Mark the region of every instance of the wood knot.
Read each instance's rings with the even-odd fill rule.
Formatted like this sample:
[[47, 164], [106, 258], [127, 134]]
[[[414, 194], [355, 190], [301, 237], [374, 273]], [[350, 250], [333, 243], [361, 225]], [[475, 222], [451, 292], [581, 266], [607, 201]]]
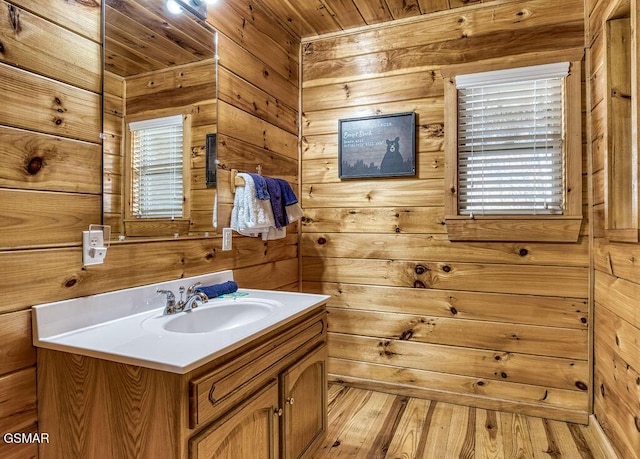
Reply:
[[59, 118], [55, 118], [54, 123], [59, 126], [60, 125], [63, 123], [63, 119]]
[[415, 280], [413, 286], [415, 288], [426, 288], [426, 286], [423, 282], [419, 280]]
[[8, 5], [9, 19], [10, 23], [13, 30], [16, 34], [20, 33], [22, 29], [21, 30], [19, 11], [16, 7], [10, 4]]
[[588, 389], [588, 387], [584, 382], [580, 381], [576, 381], [575, 386], [579, 389], [583, 391], [587, 391]]
[[65, 282], [65, 287], [70, 288], [72, 287], [77, 283], [77, 279], [73, 278], [71, 278]]
[[588, 321], [587, 318], [583, 317], [579, 320], [584, 324], [587, 324]]
[[529, 251], [525, 248], [521, 248], [519, 251], [519, 255], [522, 257], [524, 257], [528, 255]]
[[453, 315], [457, 315], [458, 313], [458, 312], [456, 308], [452, 306], [451, 308], [450, 306], [450, 311]]
[[477, 385], [482, 387], [483, 386], [485, 385], [484, 381], [478, 381]]
[[400, 335], [399, 339], [402, 340], [409, 340], [412, 338], [414, 331], [413, 329], [408, 329], [410, 330], [406, 330]]
[[425, 273], [428, 269], [426, 266], [419, 264], [415, 266], [414, 270], [416, 274], [421, 275]]
[[264, 77], [269, 77], [269, 73], [268, 70], [265, 69], [263, 72]]
[[313, 43], [306, 43], [303, 48], [303, 52], [305, 55], [309, 55], [314, 53], [314, 48]]
[[396, 233], [400, 233], [401, 231], [400, 227], [396, 227], [395, 230]]
[[604, 384], [601, 384], [600, 387], [600, 391], [602, 396], [605, 397], [606, 395], [605, 387]]
[[442, 267], [442, 270], [447, 273], [451, 272], [451, 267], [447, 265], [446, 265]]
[[506, 379], [507, 377], [507, 373], [503, 372], [500, 373], [502, 374], [500, 374], [503, 379]]
[[208, 253], [205, 257], [205, 259], [209, 261], [210, 260], [214, 259], [215, 255], [212, 253]]
[[44, 164], [44, 159], [41, 157], [34, 157], [29, 160], [29, 161], [26, 166], [26, 170], [30, 175], [34, 175], [38, 173], [42, 168]]
[[319, 245], [323, 245], [327, 243], [327, 239], [323, 237], [319, 237], [321, 238], [318, 238], [317, 242]]

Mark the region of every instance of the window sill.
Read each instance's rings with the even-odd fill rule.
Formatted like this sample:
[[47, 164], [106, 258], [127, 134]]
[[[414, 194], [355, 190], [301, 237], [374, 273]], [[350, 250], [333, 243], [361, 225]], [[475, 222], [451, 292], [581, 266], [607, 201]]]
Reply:
[[582, 224], [582, 216], [476, 216], [472, 218], [465, 216], [447, 216], [445, 220], [449, 240], [454, 241], [525, 241], [548, 242], [577, 242]]
[[190, 224], [190, 220], [186, 219], [141, 219], [137, 220], [124, 220], [125, 235], [129, 237], [152, 236], [164, 236], [185, 235], [189, 233]]
[[615, 242], [636, 243], [640, 242], [640, 233], [638, 229], [634, 229], [605, 229], [605, 236], [608, 241]]

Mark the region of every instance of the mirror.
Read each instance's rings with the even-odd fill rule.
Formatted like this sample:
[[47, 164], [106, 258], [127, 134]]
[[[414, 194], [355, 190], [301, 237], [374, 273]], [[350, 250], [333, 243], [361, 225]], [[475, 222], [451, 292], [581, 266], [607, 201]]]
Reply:
[[[205, 236], [214, 233], [215, 161], [217, 130], [217, 34], [211, 26], [185, 9], [176, 14], [169, 12], [166, 0], [105, 0], [103, 111], [103, 224], [111, 226], [112, 238], [149, 237]], [[154, 160], [162, 156], [152, 142], [158, 140], [151, 130], [145, 132], [151, 140], [142, 150], [132, 145], [140, 145], [139, 136], [131, 123], [175, 118], [182, 114], [182, 144], [172, 148], [179, 153], [173, 156], [174, 173], [182, 187], [172, 188], [172, 199], [177, 200], [178, 214], [154, 213], [141, 210], [140, 202], [160, 202], [158, 188], [166, 188], [167, 179], [154, 175], [153, 166], [141, 166], [139, 151], [150, 152]]]

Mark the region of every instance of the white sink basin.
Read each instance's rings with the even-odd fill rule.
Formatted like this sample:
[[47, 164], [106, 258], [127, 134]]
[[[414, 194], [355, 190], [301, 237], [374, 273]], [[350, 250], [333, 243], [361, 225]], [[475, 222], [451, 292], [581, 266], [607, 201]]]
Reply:
[[282, 305], [275, 301], [259, 299], [238, 299], [234, 300], [212, 300], [191, 311], [178, 313], [174, 315], [156, 315], [143, 321], [143, 327], [155, 331], [162, 330], [179, 333], [207, 333], [227, 330], [251, 324], [279, 311]]
[[200, 282], [204, 285], [218, 284], [234, 279], [231, 270], [212, 273], [51, 303], [32, 306], [33, 332], [34, 346], [180, 374], [185, 374], [246, 343], [261, 336], [327, 301], [329, 296], [293, 292], [243, 289], [239, 292], [245, 296], [234, 298], [213, 298], [193, 311], [164, 316], [165, 298], [157, 293], [158, 289], [177, 291], [181, 287]]

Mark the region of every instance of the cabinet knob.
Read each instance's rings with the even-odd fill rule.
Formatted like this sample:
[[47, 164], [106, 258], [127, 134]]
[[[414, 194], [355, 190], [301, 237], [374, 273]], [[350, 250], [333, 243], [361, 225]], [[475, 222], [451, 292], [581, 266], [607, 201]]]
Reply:
[[293, 405], [294, 403], [294, 399], [295, 398], [292, 397], [288, 398], [286, 402], [290, 405]]
[[282, 416], [283, 412], [282, 408], [275, 408], [274, 411], [274, 415], [279, 416], [279, 417]]

